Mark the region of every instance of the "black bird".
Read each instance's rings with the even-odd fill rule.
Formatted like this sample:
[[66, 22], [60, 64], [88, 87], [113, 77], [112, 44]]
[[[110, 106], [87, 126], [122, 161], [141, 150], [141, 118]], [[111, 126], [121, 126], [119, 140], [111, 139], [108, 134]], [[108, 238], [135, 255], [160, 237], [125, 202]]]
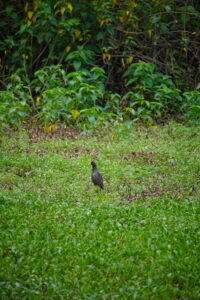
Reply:
[[92, 167], [91, 178], [92, 181], [95, 186], [99, 186], [102, 189], [104, 189], [103, 183], [103, 179], [101, 174], [102, 173], [98, 172], [97, 168], [97, 164], [93, 161], [91, 163]]

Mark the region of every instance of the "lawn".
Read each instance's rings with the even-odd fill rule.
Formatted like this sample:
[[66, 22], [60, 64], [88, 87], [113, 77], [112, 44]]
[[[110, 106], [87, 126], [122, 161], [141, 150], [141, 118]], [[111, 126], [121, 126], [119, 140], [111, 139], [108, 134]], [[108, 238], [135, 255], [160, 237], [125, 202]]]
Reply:
[[[154, 128], [136, 127], [129, 129], [122, 126], [114, 129], [88, 133], [65, 129], [46, 136], [39, 130], [25, 130], [1, 136], [0, 141], [1, 262], [1, 276], [0, 287], [1, 299], [156, 299], [200, 299], [200, 293], [200, 201], [200, 127], [188, 127], [175, 122]], [[104, 180], [105, 189], [101, 190], [93, 186], [90, 177], [92, 159], [96, 162]]]

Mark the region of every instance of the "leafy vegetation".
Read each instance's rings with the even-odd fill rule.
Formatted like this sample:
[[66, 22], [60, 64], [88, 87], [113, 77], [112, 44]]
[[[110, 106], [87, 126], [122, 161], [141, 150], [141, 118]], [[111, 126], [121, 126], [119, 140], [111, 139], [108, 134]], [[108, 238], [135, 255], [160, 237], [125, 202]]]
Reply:
[[19, 68], [24, 68], [30, 76], [39, 68], [49, 65], [62, 64], [67, 66], [70, 72], [73, 68], [77, 71], [93, 63], [100, 66], [104, 66], [109, 77], [109, 85], [113, 86], [117, 81], [122, 89], [120, 73], [124, 72], [124, 66], [139, 60], [151, 63], [156, 63], [164, 73], [169, 73], [175, 77], [179, 86], [192, 83], [193, 88], [199, 81], [199, 74], [197, 68], [199, 61], [198, 53], [199, 43], [199, 3], [192, 1], [186, 1], [178, 2], [173, 0], [153, 1], [142, 1], [130, 0], [122, 1], [111, 0], [103, 1], [93, 0], [88, 2], [78, 0], [71, 2], [62, 0], [53, 2], [49, 0], [41, 1], [40, 0], [21, 2], [14, 5], [13, 0], [1, 1], [1, 11], [2, 16], [0, 25], [2, 32], [1, 52], [3, 56], [2, 72], [7, 76], [8, 70], [14, 72]]
[[[36, 99], [38, 106], [38, 116], [44, 123], [49, 124], [67, 121], [69, 123], [78, 119], [82, 109], [93, 107], [103, 98], [104, 86], [103, 82], [104, 76], [102, 68], [93, 67], [90, 71], [78, 71], [67, 74], [62, 70], [57, 67], [53, 67], [54, 71], [52, 75], [50, 73], [53, 68], [49, 68], [46, 70], [41, 70], [35, 73], [41, 83], [38, 85], [37, 79], [33, 82], [40, 94]], [[58, 78], [61, 73], [62, 79]]]
[[48, 131], [54, 130], [60, 123], [71, 124], [82, 124], [83, 127], [89, 124], [95, 127], [103, 123], [105, 124], [111, 121], [119, 123], [127, 120], [131, 123], [141, 121], [151, 125], [156, 121], [169, 119], [172, 116], [177, 116], [184, 113], [187, 120], [199, 122], [199, 107], [200, 91], [181, 92], [181, 90], [176, 88], [170, 76], [157, 72], [154, 64], [142, 63], [136, 63], [131, 65], [123, 75], [130, 90], [122, 97], [117, 93], [107, 92], [105, 86], [105, 82], [107, 78], [103, 69], [98, 67], [94, 67], [89, 70], [84, 70], [72, 72], [67, 74], [60, 66], [55, 66], [45, 67], [37, 71], [33, 80], [26, 83], [20, 70], [11, 76], [11, 82], [8, 86], [6, 91], [0, 91], [1, 101], [0, 112], [1, 128], [8, 127], [9, 125], [18, 126], [32, 114], [44, 125], [44, 129]]
[[192, 121], [193, 123], [195, 122], [198, 124], [200, 120], [200, 91], [196, 91], [198, 90], [195, 91], [187, 92], [184, 93], [184, 97], [186, 98], [186, 103], [185, 101], [186, 107], [186, 111], [185, 116], [186, 120], [190, 122]]
[[[199, 184], [200, 173], [199, 164], [199, 127], [187, 127], [176, 123], [153, 128], [131, 127], [128, 131], [125, 126], [119, 125], [108, 132], [98, 129], [96, 133], [79, 135], [76, 131], [65, 128], [46, 134], [37, 128], [1, 136], [0, 168], [1, 234], [1, 299], [38, 299], [42, 298], [89, 299], [199, 299], [199, 241], [199, 199], [200, 195]], [[96, 160], [104, 179], [105, 191], [97, 190], [90, 181], [91, 160]]]
[[[0, 120], [1, 128], [8, 128], [10, 124], [11, 125], [19, 127], [21, 121], [23, 121], [28, 115], [29, 110], [30, 112], [30, 108], [28, 105], [26, 101], [26, 99], [20, 99], [14, 95], [11, 91], [0, 91]], [[26, 94], [23, 95], [26, 97]]]
[[[88, 1], [77, 0], [72, 2], [63, 0], [53, 2], [49, 0], [20, 1], [16, 3], [11, 0], [0, 2], [1, 19], [0, 24], [1, 35], [0, 50], [1, 91], [0, 100], [1, 128], [12, 126], [19, 126], [21, 121], [34, 116], [45, 128], [63, 123], [72, 124], [82, 121], [91, 123], [98, 118], [106, 121], [111, 118], [133, 122], [140, 121], [147, 123], [151, 123], [186, 113], [186, 119], [198, 122], [199, 116], [199, 103], [194, 103], [194, 97], [199, 98], [199, 85], [200, 79], [199, 68], [199, 5], [197, 1], [178, 1], [170, 0], [154, 1], [140, 1], [134, 0], [118, 1], [114, 0], [100, 1], [96, 0]], [[7, 117], [11, 106], [16, 107], [20, 106], [20, 116]], [[96, 111], [100, 113], [97, 118]]]
[[132, 115], [136, 117], [135, 120], [139, 119], [146, 120], [151, 122], [155, 119], [163, 119], [167, 117], [171, 114], [180, 113], [182, 106], [182, 102], [181, 91], [176, 88], [170, 77], [160, 73], [155, 72], [155, 65], [151, 64], [143, 63], [134, 63], [136, 64], [131, 64], [127, 71], [125, 72], [124, 77], [131, 77], [127, 82], [127, 86], [132, 86], [132, 91], [125, 94], [124, 98], [130, 103], [130, 107], [127, 109]]

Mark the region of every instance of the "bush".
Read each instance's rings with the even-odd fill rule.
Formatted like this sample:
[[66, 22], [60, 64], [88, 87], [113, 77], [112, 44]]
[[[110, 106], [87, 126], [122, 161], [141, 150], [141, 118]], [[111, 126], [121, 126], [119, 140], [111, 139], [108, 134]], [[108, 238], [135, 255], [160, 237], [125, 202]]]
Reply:
[[188, 92], [186, 92], [183, 94], [186, 100], [185, 109], [185, 117], [186, 121], [192, 121], [190, 122], [200, 123], [200, 91], [196, 90]]
[[8, 79], [7, 90], [4, 91], [0, 91], [0, 128], [7, 128], [10, 126], [19, 127], [22, 123], [29, 115], [31, 111], [32, 97], [28, 84], [28, 79], [23, 78], [23, 74], [21, 69], [17, 70], [19, 71], [6, 78]]
[[131, 87], [131, 91], [126, 93], [123, 98], [126, 106], [129, 106], [124, 110], [135, 118], [135, 120], [141, 120], [151, 122], [155, 120], [166, 118], [171, 114], [176, 114], [182, 111], [183, 105], [183, 101], [180, 90], [176, 88], [170, 76], [168, 76], [156, 71], [156, 66], [153, 64], [141, 62], [137, 63], [131, 64], [123, 76], [126, 80], [126, 86]]
[[56, 66], [52, 66], [47, 68], [43, 68], [35, 73], [36, 79], [31, 83], [35, 86], [34, 89], [38, 94], [36, 98], [38, 113], [37, 115], [42, 122], [46, 124], [54, 124], [60, 122], [65, 122], [69, 123], [75, 121], [79, 118], [80, 110], [89, 109], [97, 105], [102, 105], [102, 101], [104, 93], [104, 84], [103, 82], [105, 77], [103, 69], [94, 66], [90, 71], [83, 70], [66, 74], [65, 71]]
[[28, 95], [25, 93], [21, 93], [22, 96], [23, 94], [23, 98], [21, 99], [12, 92], [14, 91], [0, 91], [0, 128], [7, 128], [10, 126], [18, 127], [21, 125], [22, 121], [26, 119], [27, 118], [30, 111], [30, 107], [27, 103]]
[[120, 94], [105, 90], [105, 80], [107, 78], [103, 69], [95, 66], [88, 70], [83, 68], [74, 72], [67, 73], [61, 66], [57, 65], [47, 66], [35, 72], [32, 82], [26, 75], [22, 69], [7, 78], [8, 82], [6, 91], [0, 92], [0, 119], [2, 128], [11, 126], [20, 126], [21, 122], [30, 115], [31, 110], [38, 119], [44, 126], [47, 131], [56, 127], [58, 123], [63, 123], [72, 124], [83, 121], [83, 125], [87, 127], [87, 122], [90, 126], [95, 127], [99, 124], [107, 125], [110, 121], [120, 122], [125, 120], [128, 126], [134, 122], [139, 121], [151, 124], [156, 121], [166, 119], [173, 115], [177, 115], [181, 113], [185, 113], [185, 118], [188, 122], [189, 119], [198, 121], [200, 114], [200, 91], [193, 91], [182, 93], [174, 84], [171, 77], [156, 71], [156, 65], [147, 63], [141, 62], [131, 64], [123, 76], [127, 90], [122, 98]]

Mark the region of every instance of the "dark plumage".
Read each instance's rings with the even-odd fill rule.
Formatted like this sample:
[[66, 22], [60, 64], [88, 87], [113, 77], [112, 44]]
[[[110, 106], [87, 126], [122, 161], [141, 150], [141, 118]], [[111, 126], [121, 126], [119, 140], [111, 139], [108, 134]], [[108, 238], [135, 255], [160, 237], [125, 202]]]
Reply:
[[95, 186], [99, 186], [102, 189], [104, 189], [103, 184], [103, 180], [102, 176], [100, 172], [98, 172], [96, 163], [93, 160], [91, 163], [92, 167], [91, 178], [92, 181]]

